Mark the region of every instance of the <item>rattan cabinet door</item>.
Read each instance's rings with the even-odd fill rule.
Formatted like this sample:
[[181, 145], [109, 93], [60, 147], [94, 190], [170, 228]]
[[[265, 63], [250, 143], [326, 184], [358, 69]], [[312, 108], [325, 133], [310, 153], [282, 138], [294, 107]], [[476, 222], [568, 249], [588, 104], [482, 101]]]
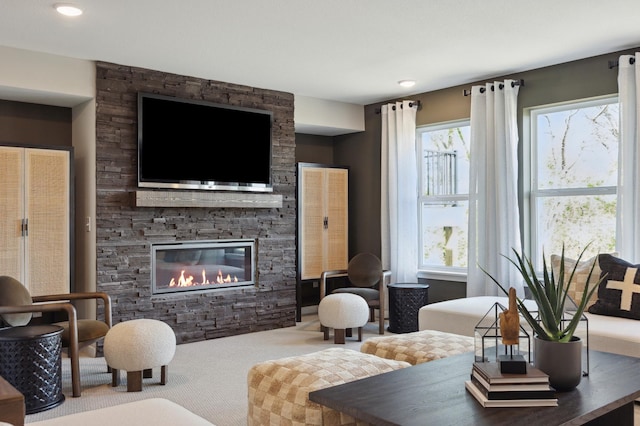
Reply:
[[15, 147], [0, 147], [0, 274], [10, 276], [22, 281], [24, 268], [24, 240], [23, 236], [24, 202], [24, 149]]
[[0, 267], [4, 275], [11, 275], [23, 283], [29, 290], [32, 296], [70, 292], [71, 281], [71, 158], [69, 150], [10, 147], [1, 146], [0, 151], [0, 211], [0, 230], [1, 246]]
[[344, 168], [309, 165], [299, 167], [299, 222], [299, 272], [301, 280], [319, 279], [321, 273], [327, 270], [346, 269], [348, 262], [348, 169]]

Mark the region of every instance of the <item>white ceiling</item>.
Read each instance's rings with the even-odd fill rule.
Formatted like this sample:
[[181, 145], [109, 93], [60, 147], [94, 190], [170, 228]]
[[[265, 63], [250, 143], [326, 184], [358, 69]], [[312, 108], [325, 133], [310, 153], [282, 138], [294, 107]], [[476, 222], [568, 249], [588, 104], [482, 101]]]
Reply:
[[[73, 19], [58, 15], [53, 8], [54, 0], [0, 0], [0, 45], [49, 53], [81, 59], [98, 60], [291, 93], [295, 95], [364, 105], [625, 49], [640, 46], [640, 0], [399, 0], [200, 0], [178, 1], [156, 0], [70, 0], [85, 10], [82, 16]], [[410, 89], [401, 88], [396, 82], [403, 79], [416, 79], [417, 85]]]

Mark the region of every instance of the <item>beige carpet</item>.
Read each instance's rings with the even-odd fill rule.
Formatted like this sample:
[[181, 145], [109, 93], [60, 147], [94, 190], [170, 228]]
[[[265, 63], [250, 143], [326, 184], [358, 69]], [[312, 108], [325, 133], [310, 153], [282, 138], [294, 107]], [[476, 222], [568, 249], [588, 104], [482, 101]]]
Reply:
[[[179, 404], [219, 426], [233, 426], [246, 425], [247, 402], [247, 374], [251, 366], [261, 361], [302, 354], [333, 347], [333, 339], [324, 342], [316, 314], [303, 315], [303, 320], [294, 327], [186, 344], [178, 345], [175, 356], [169, 366], [168, 382], [166, 386], [159, 385], [160, 371], [154, 368], [154, 378], [144, 380], [142, 392], [127, 393], [126, 388], [126, 373], [122, 372], [120, 387], [111, 387], [111, 375], [107, 373], [104, 358], [81, 358], [82, 396], [78, 398], [71, 397], [71, 384], [68, 359], [63, 359], [63, 391], [67, 398], [63, 404], [50, 410], [26, 416], [27, 423], [73, 413], [111, 406], [130, 401], [155, 397], [166, 398]], [[377, 336], [378, 323], [370, 323], [365, 327], [363, 339]], [[343, 347], [358, 350], [362, 342], [357, 342], [357, 337], [349, 338]]]
[[[126, 378], [124, 372], [120, 387], [111, 387], [111, 375], [106, 372], [106, 365], [103, 358], [82, 358], [81, 363], [83, 394], [78, 398], [71, 397], [71, 384], [68, 359], [63, 359], [63, 391], [67, 398], [63, 404], [50, 410], [26, 416], [27, 423], [68, 414], [110, 406], [136, 400], [157, 397], [166, 398], [181, 405], [218, 426], [245, 426], [247, 409], [247, 374], [252, 365], [262, 361], [288, 356], [303, 354], [335, 346], [332, 340], [324, 341], [316, 316], [313, 312], [303, 316], [303, 320], [294, 327], [180, 345], [176, 349], [176, 354], [169, 367], [168, 383], [164, 386], [159, 384], [160, 370], [154, 369], [154, 378], [144, 380], [142, 392], [126, 393]], [[377, 336], [377, 323], [370, 323], [365, 327], [363, 340]], [[361, 343], [354, 338], [348, 339], [345, 348], [359, 350]], [[640, 426], [640, 406], [636, 405], [636, 425]]]

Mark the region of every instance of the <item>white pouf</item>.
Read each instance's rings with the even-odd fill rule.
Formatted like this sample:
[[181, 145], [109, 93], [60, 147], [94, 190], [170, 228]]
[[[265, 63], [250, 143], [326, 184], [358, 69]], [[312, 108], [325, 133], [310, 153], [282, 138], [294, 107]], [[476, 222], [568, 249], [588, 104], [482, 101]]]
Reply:
[[358, 328], [358, 341], [362, 341], [362, 327], [368, 322], [369, 316], [369, 308], [364, 298], [355, 294], [345, 293], [333, 293], [322, 298], [318, 306], [318, 314], [319, 320], [324, 332], [324, 340], [329, 340], [329, 328], [334, 328], [334, 343], [345, 344], [345, 334], [350, 337], [352, 328]]
[[161, 385], [167, 384], [167, 365], [174, 357], [176, 346], [176, 337], [171, 327], [162, 321], [150, 319], [137, 319], [116, 324], [109, 330], [104, 340], [104, 354], [107, 365], [112, 369], [112, 386], [117, 386], [119, 382], [119, 370], [127, 371], [127, 391], [141, 391], [143, 374], [146, 379], [152, 377], [152, 368], [161, 366]]

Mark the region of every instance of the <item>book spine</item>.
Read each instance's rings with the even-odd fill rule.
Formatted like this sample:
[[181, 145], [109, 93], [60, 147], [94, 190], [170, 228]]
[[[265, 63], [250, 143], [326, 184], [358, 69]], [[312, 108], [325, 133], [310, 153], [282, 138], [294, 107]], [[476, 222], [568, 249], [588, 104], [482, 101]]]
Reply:
[[[535, 370], [537, 374], [530, 373], [503, 375], [496, 370], [495, 372], [485, 370], [486, 366], [483, 367], [474, 362], [472, 369], [475, 371], [485, 379], [485, 381], [491, 384], [504, 384], [508, 383], [512, 384], [531, 383], [548, 383], [548, 376], [538, 370]], [[498, 369], [497, 365], [491, 368]]]
[[526, 399], [546, 399], [555, 398], [555, 393], [552, 389], [544, 390], [536, 390], [496, 391], [489, 391], [482, 383], [472, 376], [472, 381], [481, 392], [490, 400], [503, 400]]
[[471, 378], [477, 380], [483, 387], [489, 391], [494, 391], [498, 392], [505, 391], [540, 391], [551, 390], [548, 383], [544, 382], [538, 383], [525, 383], [521, 384], [515, 383], [511, 383], [489, 384], [478, 372], [474, 370], [471, 374]]
[[545, 406], [557, 406], [558, 402], [557, 398], [539, 399], [521, 399], [507, 400], [503, 399], [497, 400], [489, 400], [480, 390], [479, 388], [470, 381], [465, 381], [465, 387], [480, 404], [484, 407], [531, 407], [536, 406], [540, 407]]

